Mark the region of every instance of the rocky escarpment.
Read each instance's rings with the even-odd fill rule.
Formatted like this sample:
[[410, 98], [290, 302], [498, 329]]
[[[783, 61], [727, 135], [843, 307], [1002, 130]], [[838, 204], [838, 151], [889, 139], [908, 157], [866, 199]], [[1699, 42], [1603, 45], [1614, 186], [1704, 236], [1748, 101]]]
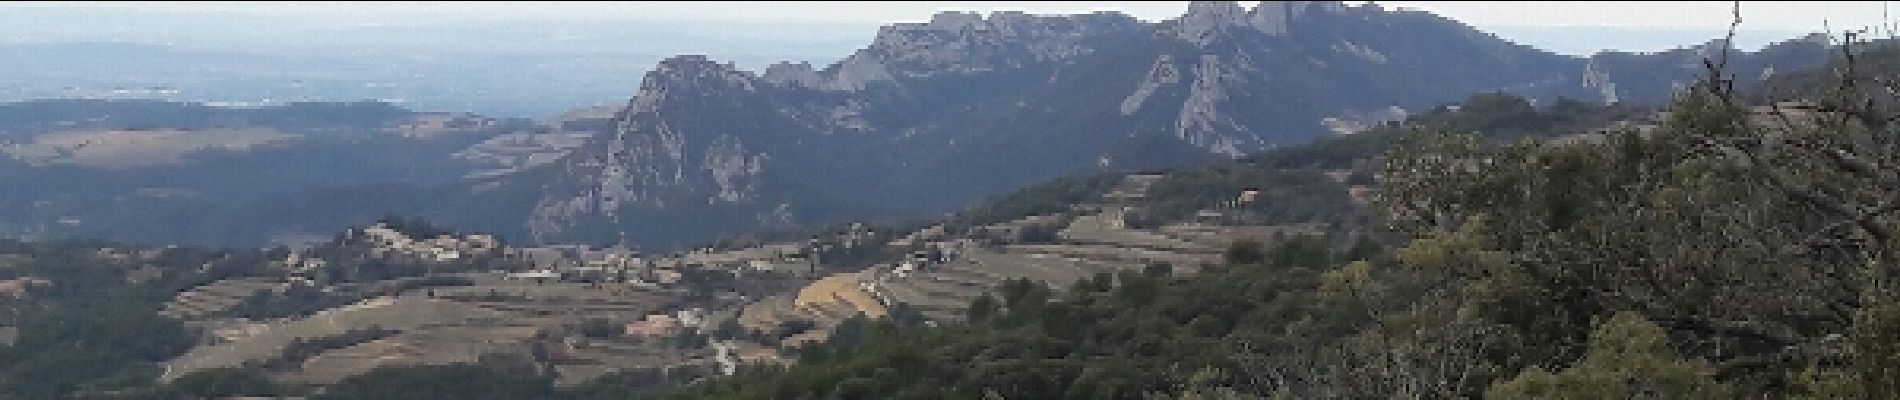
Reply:
[[1590, 88], [1604, 101], [1635, 100], [1639, 101], [1668, 97], [1673, 90], [1694, 81], [1706, 71], [1704, 61], [1727, 59], [1724, 71], [1734, 76], [1737, 85], [1750, 86], [1765, 80], [1777, 71], [1793, 71], [1817, 67], [1828, 58], [1828, 39], [1826, 35], [1818, 33], [1769, 45], [1757, 52], [1721, 51], [1726, 47], [1721, 39], [1669, 51], [1646, 53], [1608, 51], [1589, 56], [1580, 76], [1584, 85]]
[[1687, 76], [1684, 70], [1651, 71], [1663, 56], [1639, 55], [1578, 59], [1521, 46], [1431, 13], [1333, 2], [1269, 1], [1247, 8], [1232, 2], [1194, 2], [1182, 17], [1150, 24], [1116, 12], [1046, 17], [1021, 13], [940, 13], [927, 22], [886, 25], [868, 46], [832, 64], [778, 63], [755, 73], [694, 55], [665, 60], [647, 75], [609, 134], [597, 135], [563, 159], [522, 177], [546, 181], [502, 186], [536, 188], [535, 205], [525, 224], [533, 239], [606, 241], [620, 236], [648, 244], [704, 239], [714, 234], [863, 217], [934, 212], [1031, 182], [1093, 169], [1141, 169], [1235, 156], [1344, 131], [1367, 115], [1397, 115], [1478, 92], [1505, 91], [1540, 99], [1562, 96], [1601, 101], [1657, 101], [1668, 94], [1622, 92], [1605, 86], [1628, 86]]
[[542, 197], [534, 209], [528, 227], [537, 235], [552, 234], [587, 218], [616, 219], [623, 206], [634, 205], [656, 209], [675, 208], [690, 205], [744, 202], [757, 199], [760, 178], [771, 157], [759, 151], [763, 146], [750, 143], [759, 140], [761, 128], [773, 127], [768, 120], [773, 103], [753, 100], [763, 82], [753, 74], [697, 56], [683, 56], [665, 60], [644, 78], [641, 88], [619, 118], [613, 132], [594, 141], [556, 166], [563, 169], [550, 194]]
[[[1011, 94], [1008, 90], [984, 93], [943, 93], [933, 86], [943, 81], [1010, 75], [1058, 64], [1126, 36], [1140, 34], [1144, 25], [1126, 15], [1106, 13], [1069, 17], [1032, 16], [1020, 13], [999, 13], [986, 18], [975, 14], [941, 13], [927, 23], [886, 26], [870, 46], [820, 71], [807, 64], [776, 63], [759, 75], [695, 55], [667, 59], [646, 76], [611, 135], [604, 135], [556, 166], [562, 171], [534, 207], [527, 226], [534, 238], [553, 238], [585, 229], [577, 226], [624, 223], [628, 213], [695, 212], [750, 213], [759, 221], [778, 224], [801, 220], [795, 202], [815, 197], [771, 192], [776, 185], [800, 187], [844, 185], [840, 193], [864, 193], [881, 171], [903, 156], [891, 154], [895, 130], [914, 130], [930, 118], [929, 110], [943, 104], [969, 104]], [[838, 136], [873, 132], [878, 136]]]
[[870, 45], [822, 71], [813, 71], [806, 64], [780, 64], [768, 69], [767, 81], [782, 85], [832, 91], [862, 90], [878, 84], [933, 77], [1004, 72], [1034, 66], [1060, 62], [1093, 52], [1113, 40], [1145, 32], [1144, 24], [1124, 14], [1107, 12], [1084, 15], [1055, 17], [1031, 15], [1019, 12], [999, 12], [986, 17], [974, 13], [946, 12], [935, 15], [929, 22], [895, 24], [882, 27]]

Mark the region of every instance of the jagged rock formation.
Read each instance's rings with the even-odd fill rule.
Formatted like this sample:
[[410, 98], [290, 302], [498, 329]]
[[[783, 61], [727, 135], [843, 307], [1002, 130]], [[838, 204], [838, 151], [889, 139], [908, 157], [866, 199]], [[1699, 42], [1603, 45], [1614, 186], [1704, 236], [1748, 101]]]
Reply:
[[[1653, 87], [1652, 82], [1693, 77], [1693, 71], [1655, 67], [1681, 55], [1621, 55], [1578, 60], [1515, 44], [1430, 13], [1333, 2], [1267, 1], [1249, 9], [1231, 2], [1196, 2], [1179, 18], [1150, 24], [1116, 12], [1044, 17], [1016, 12], [936, 14], [929, 22], [886, 25], [868, 47], [826, 67], [780, 62], [756, 74], [698, 56], [668, 58], [647, 75], [610, 134], [599, 135], [567, 157], [502, 187], [531, 188], [538, 194], [526, 224], [530, 240], [610, 240], [621, 237], [648, 244], [691, 242], [721, 233], [885, 215], [938, 212], [989, 193], [1091, 168], [1142, 169], [1229, 157], [1343, 131], [1340, 117], [1428, 107], [1477, 92], [1508, 91], [1546, 100], [1561, 95], [1592, 100], [1657, 101], [1668, 93], [1624, 93], [1614, 87]], [[1761, 61], [1745, 68], [1773, 68], [1775, 61]]]
[[1233, 26], [1243, 26], [1249, 23], [1245, 10], [1232, 1], [1193, 1], [1187, 11], [1179, 20], [1175, 32], [1178, 39], [1197, 45], [1204, 46], [1213, 42], [1221, 31]]
[[[1674, 88], [1679, 88], [1700, 77], [1707, 70], [1703, 60], [1720, 61], [1724, 56], [1721, 51], [1725, 46], [1721, 38], [1706, 43], [1674, 50], [1652, 53], [1604, 52], [1588, 57], [1580, 78], [1601, 101], [1612, 102], [1627, 100], [1648, 100], [1667, 98]], [[1737, 84], [1747, 86], [1762, 82], [1777, 69], [1786, 70], [1802, 69], [1817, 66], [1828, 57], [1827, 37], [1822, 34], [1815, 34], [1767, 46], [1754, 53], [1732, 51], [1728, 53], [1726, 71], [1737, 78]]]

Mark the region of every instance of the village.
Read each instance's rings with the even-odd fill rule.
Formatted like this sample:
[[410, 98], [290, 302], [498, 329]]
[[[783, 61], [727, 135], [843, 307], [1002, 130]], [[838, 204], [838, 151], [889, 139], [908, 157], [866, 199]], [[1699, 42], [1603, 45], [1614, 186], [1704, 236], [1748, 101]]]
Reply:
[[[724, 250], [705, 248], [655, 256], [622, 246], [559, 245], [510, 248], [491, 235], [422, 230], [382, 222], [342, 233], [331, 246], [291, 252], [271, 265], [282, 275], [225, 279], [179, 293], [162, 313], [212, 332], [210, 341], [166, 365], [165, 380], [208, 368], [268, 365], [281, 380], [324, 385], [383, 365], [470, 362], [493, 353], [522, 353], [548, 361], [568, 384], [627, 369], [703, 369], [729, 372], [744, 362], [782, 362], [776, 349], [712, 339], [711, 334], [738, 317], [732, 310], [769, 292], [791, 290], [821, 272], [821, 253], [831, 249], [871, 248], [873, 235], [860, 223], [832, 236], [795, 244], [775, 244]], [[301, 294], [355, 300], [311, 312], [259, 317], [251, 310], [264, 299], [297, 297]], [[366, 273], [371, 266], [402, 272]], [[775, 286], [752, 287], [751, 282], [776, 282]], [[328, 343], [312, 350], [310, 343]]]
[[[960, 321], [971, 300], [1009, 281], [1025, 279], [1060, 289], [1083, 277], [1157, 268], [1184, 275], [1219, 261], [1223, 251], [1238, 240], [1270, 241], [1279, 236], [1316, 233], [1323, 228], [1314, 225], [1246, 226], [1232, 223], [1261, 193], [1249, 188], [1186, 221], [1145, 228], [1131, 225], [1146, 194], [1164, 176], [1132, 174], [1097, 201], [1073, 206], [1067, 211], [978, 226], [958, 227], [941, 222], [903, 231], [882, 231], [865, 224], [850, 224], [797, 240], [649, 254], [628, 246], [551, 245], [511, 247], [492, 235], [445, 232], [390, 220], [341, 233], [330, 246], [290, 252], [272, 264], [282, 275], [226, 279], [179, 293], [163, 313], [214, 333], [209, 341], [166, 364], [165, 380], [209, 368], [264, 366], [279, 380], [324, 386], [383, 365], [468, 363], [497, 354], [518, 354], [547, 363], [564, 386], [616, 372], [643, 370], [728, 374], [745, 364], [790, 362], [793, 349], [827, 339], [837, 325], [853, 317], [877, 318], [910, 311], [930, 324]], [[300, 296], [349, 300], [309, 312], [257, 315], [252, 310], [274, 298]]]

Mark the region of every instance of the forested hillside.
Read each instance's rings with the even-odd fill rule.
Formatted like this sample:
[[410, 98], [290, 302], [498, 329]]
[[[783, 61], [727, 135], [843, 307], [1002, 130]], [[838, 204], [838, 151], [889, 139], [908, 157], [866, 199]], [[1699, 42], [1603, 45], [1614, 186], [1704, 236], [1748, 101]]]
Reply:
[[197, 335], [178, 320], [159, 315], [160, 308], [180, 291], [223, 278], [258, 273], [269, 259], [282, 253], [253, 251], [232, 252], [182, 248], [128, 248], [95, 243], [27, 243], [0, 239], [0, 397], [20, 399], [60, 398], [78, 393], [108, 393], [149, 385], [150, 379], [160, 373], [156, 364], [181, 354], [195, 343]]

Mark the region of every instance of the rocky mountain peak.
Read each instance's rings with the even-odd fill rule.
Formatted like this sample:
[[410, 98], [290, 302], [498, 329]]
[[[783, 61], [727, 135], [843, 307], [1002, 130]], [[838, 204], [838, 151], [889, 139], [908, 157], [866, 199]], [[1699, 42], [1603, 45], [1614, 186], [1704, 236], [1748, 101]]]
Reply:
[[982, 14], [966, 12], [946, 11], [933, 15], [928, 23], [923, 25], [929, 29], [943, 31], [954, 31], [968, 29], [975, 29], [984, 26], [986, 22]]
[[1290, 34], [1292, 24], [1300, 18], [1317, 13], [1338, 13], [1346, 10], [1344, 3], [1333, 1], [1263, 1], [1249, 12], [1233, 1], [1196, 1], [1191, 3], [1185, 14], [1177, 19], [1176, 35], [1179, 39], [1204, 46], [1214, 41], [1226, 29], [1247, 28], [1275, 36]]
[[822, 85], [826, 80], [807, 62], [792, 63], [788, 62], [778, 62], [767, 67], [761, 77], [764, 81], [781, 86], [806, 87], [816, 87]]
[[892, 78], [920, 78], [945, 75], [972, 74], [1012, 69], [1034, 63], [1062, 60], [1093, 51], [1096, 39], [1111, 35], [1138, 32], [1146, 25], [1125, 14], [1107, 12], [1081, 15], [1042, 16], [1011, 11], [993, 13], [986, 17], [974, 13], [946, 12], [935, 15], [929, 22], [892, 24], [882, 28], [870, 46], [833, 67], [842, 81], [855, 71], [858, 78], [882, 78], [872, 66], [883, 66]]
[[1182, 40], [1201, 45], [1205, 45], [1213, 41], [1220, 31], [1235, 26], [1245, 26], [1248, 22], [1247, 12], [1234, 1], [1193, 1], [1189, 6], [1185, 14], [1178, 19], [1177, 36]]
[[752, 92], [757, 90], [754, 83], [758, 78], [750, 72], [741, 70], [732, 64], [715, 62], [702, 55], [681, 55], [662, 60], [644, 78], [629, 107], [630, 112], [655, 112], [667, 97], [675, 93], [705, 94], [729, 90]]
[[733, 82], [748, 81], [755, 77], [749, 72], [741, 70], [731, 63], [722, 63], [716, 62], [703, 55], [679, 55], [662, 60], [645, 78], [648, 83], [688, 82], [703, 81]]
[[1110, 35], [1139, 33], [1147, 25], [1124, 13], [1105, 12], [1077, 15], [1045, 16], [1005, 10], [985, 15], [965, 12], [942, 12], [923, 23], [897, 23], [881, 27], [869, 46], [820, 71], [807, 64], [779, 63], [767, 68], [761, 79], [773, 85], [831, 91], [860, 91], [881, 83], [905, 79], [977, 74], [1019, 68], [1030, 64], [1062, 60], [1091, 52], [1097, 39]]
[[1262, 1], [1250, 14], [1249, 23], [1252, 27], [1264, 33], [1275, 35], [1285, 35], [1290, 33], [1289, 25], [1293, 21], [1311, 12], [1318, 12], [1335, 13], [1344, 11], [1344, 4], [1336, 1]]

